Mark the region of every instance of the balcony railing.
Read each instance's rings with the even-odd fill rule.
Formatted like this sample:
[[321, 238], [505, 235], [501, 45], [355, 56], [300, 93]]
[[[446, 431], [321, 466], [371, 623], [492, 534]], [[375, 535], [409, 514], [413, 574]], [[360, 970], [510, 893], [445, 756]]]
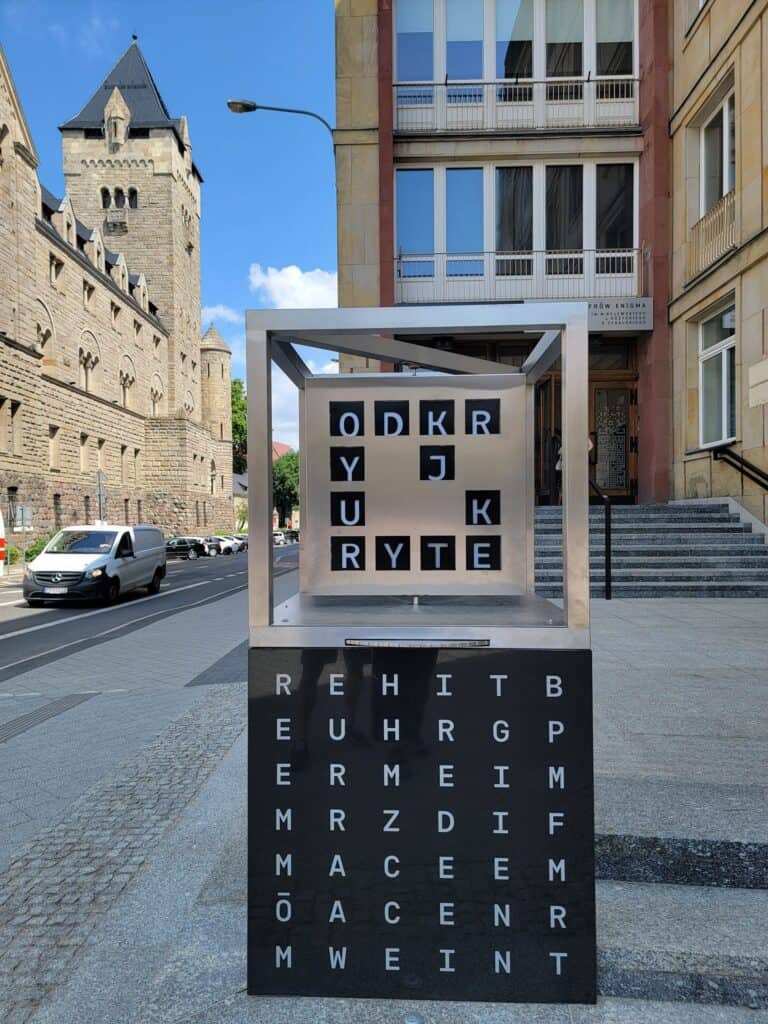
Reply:
[[639, 84], [637, 78], [622, 78], [527, 80], [518, 81], [502, 80], [489, 82], [399, 83], [394, 86], [394, 126], [396, 131], [409, 133], [491, 131], [520, 131], [548, 129], [610, 128], [638, 126], [639, 120]]
[[736, 212], [735, 190], [731, 190], [722, 197], [691, 229], [688, 245], [687, 258], [687, 277], [691, 279], [736, 246], [735, 210]]
[[510, 301], [526, 299], [555, 299], [640, 297], [646, 295], [646, 274], [647, 252], [641, 248], [615, 250], [598, 250], [401, 254], [395, 260], [396, 302], [405, 303]]

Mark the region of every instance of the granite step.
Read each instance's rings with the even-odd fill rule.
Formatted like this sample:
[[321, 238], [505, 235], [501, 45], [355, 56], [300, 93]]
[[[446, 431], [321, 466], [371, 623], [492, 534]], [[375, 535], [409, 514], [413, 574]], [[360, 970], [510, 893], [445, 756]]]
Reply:
[[[742, 598], [749, 597], [763, 598], [768, 597], [768, 579], [765, 583], [751, 582], [746, 583], [728, 582], [721, 583], [705, 582], [698, 584], [692, 581], [678, 583], [666, 581], [654, 582], [617, 583], [612, 586], [613, 598], [674, 598], [679, 597], [702, 598]], [[536, 585], [536, 593], [542, 597], [555, 599], [563, 597], [562, 586], [553, 586], [549, 584]], [[590, 586], [590, 596], [594, 598], [604, 598], [604, 588], [602, 583]]]
[[[751, 533], [751, 527], [747, 524], [728, 522], [723, 523], [706, 521], [699, 523], [677, 522], [659, 524], [656, 520], [645, 523], [634, 521], [620, 522], [612, 521], [612, 530], [615, 536], [629, 533], [683, 534], [695, 536], [717, 536], [734, 534]], [[559, 523], [537, 523], [535, 528], [537, 534], [544, 536], [561, 534], [561, 528]], [[603, 532], [603, 521], [591, 520], [589, 528], [591, 534]]]
[[[768, 574], [764, 568], [754, 568], [734, 567], [726, 563], [721, 566], [696, 568], [681, 568], [669, 566], [658, 566], [646, 568], [612, 566], [612, 579], [614, 583], [631, 582], [636, 580], [640, 582], [663, 581], [674, 582], [678, 581], [732, 582], [768, 582]], [[536, 582], [553, 583], [562, 582], [563, 576], [562, 567], [542, 567], [536, 566]], [[595, 566], [590, 569], [590, 578], [593, 582], [606, 578], [603, 566]]]
[[597, 886], [598, 989], [601, 996], [762, 1009], [768, 1008], [768, 891], [601, 881]]
[[[732, 555], [725, 559], [718, 555], [704, 554], [685, 556], [672, 555], [638, 556], [613, 553], [612, 560], [614, 569], [667, 567], [672, 568], [705, 567], [715, 567], [724, 566], [750, 568], [759, 567], [768, 568], [768, 549], [747, 554]], [[536, 556], [536, 569], [562, 568], [562, 557], [559, 553]], [[603, 550], [592, 553], [591, 562], [592, 571], [603, 568]]]

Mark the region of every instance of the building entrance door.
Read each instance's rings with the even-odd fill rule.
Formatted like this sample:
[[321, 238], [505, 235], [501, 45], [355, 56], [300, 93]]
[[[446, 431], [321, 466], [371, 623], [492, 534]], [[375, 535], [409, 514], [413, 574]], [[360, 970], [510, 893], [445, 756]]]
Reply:
[[589, 386], [590, 394], [589, 421], [593, 448], [590, 454], [590, 474], [595, 483], [615, 500], [630, 502], [635, 500], [637, 483], [637, 418], [636, 389], [625, 382], [591, 381]]

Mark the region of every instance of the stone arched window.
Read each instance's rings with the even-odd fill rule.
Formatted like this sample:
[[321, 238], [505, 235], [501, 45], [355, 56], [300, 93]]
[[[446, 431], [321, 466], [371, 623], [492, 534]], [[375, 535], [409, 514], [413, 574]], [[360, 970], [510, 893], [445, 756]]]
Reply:
[[101, 200], [101, 204], [103, 209], [109, 209], [111, 205], [111, 194], [108, 188], [102, 187], [100, 191]]
[[164, 388], [162, 380], [158, 374], [154, 374], [150, 383], [150, 402], [151, 416], [156, 417], [162, 415], [163, 410], [164, 392]]
[[7, 154], [7, 148], [6, 143], [9, 138], [9, 129], [6, 123], [5, 124], [0, 125], [0, 169], [3, 167], [6, 154]]
[[131, 408], [132, 402], [132, 390], [136, 377], [135, 369], [132, 361], [127, 355], [123, 355], [119, 372], [120, 404], [125, 408]]
[[125, 206], [125, 194], [122, 188], [116, 188], [114, 194], [114, 199], [115, 207], [122, 210]]
[[210, 491], [211, 495], [216, 495], [216, 487], [217, 481], [215, 460], [211, 460], [210, 467]]
[[[92, 336], [84, 335], [78, 353], [78, 378], [79, 386], [87, 392], [93, 392], [95, 381], [95, 372], [100, 360], [99, 354]], [[92, 338], [94, 345], [88, 344]]]
[[35, 303], [35, 341], [37, 350], [47, 359], [51, 359], [55, 357], [54, 330], [53, 321], [50, 312], [43, 302], [38, 299]]
[[187, 416], [191, 416], [195, 408], [194, 398], [190, 390], [185, 393], [183, 405], [183, 411]]
[[128, 191], [128, 204], [131, 209], [136, 209], [138, 206], [138, 193], [136, 188], [130, 188]]

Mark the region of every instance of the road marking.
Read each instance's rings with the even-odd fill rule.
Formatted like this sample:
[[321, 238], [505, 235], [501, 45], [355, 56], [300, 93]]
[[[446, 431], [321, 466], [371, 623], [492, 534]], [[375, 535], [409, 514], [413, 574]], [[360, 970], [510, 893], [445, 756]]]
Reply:
[[61, 619], [23, 628], [12, 632], [0, 635], [0, 643], [8, 639], [60, 625], [70, 621], [79, 621], [94, 616], [136, 606], [146, 601], [156, 601], [162, 597], [178, 593], [204, 585], [209, 581], [199, 581], [188, 585], [171, 589], [162, 590], [159, 594], [133, 600], [128, 604], [117, 604], [76, 615]]
[[[13, 662], [0, 665], [0, 672], [13, 668], [31, 661], [35, 661], [73, 646], [86, 644], [100, 638], [133, 625], [162, 614], [162, 609], [117, 625], [101, 632], [77, 639]], [[206, 602], [246, 589], [244, 586], [238, 586], [173, 610], [179, 612], [188, 610]], [[191, 588], [179, 588], [179, 590], [189, 589]], [[191, 586], [198, 586], [203, 584], [195, 584]], [[33, 694], [37, 697], [42, 694]]]
[[20, 602], [18, 597], [12, 601], [4, 602], [0, 602], [0, 607], [6, 607], [10, 606], [23, 607], [23, 602]]

